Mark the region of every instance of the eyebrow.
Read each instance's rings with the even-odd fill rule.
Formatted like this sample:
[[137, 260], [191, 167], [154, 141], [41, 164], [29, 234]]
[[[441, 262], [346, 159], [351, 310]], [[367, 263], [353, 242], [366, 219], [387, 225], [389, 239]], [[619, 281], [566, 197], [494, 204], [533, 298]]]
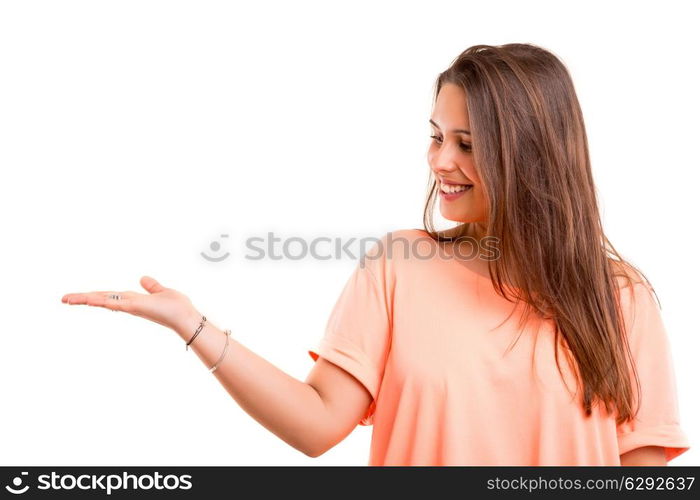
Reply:
[[[466, 134], [471, 135], [470, 131], [465, 129], [453, 129], [452, 132], [455, 133], [462, 133]], [[429, 122], [433, 125], [439, 130], [441, 128], [431, 119], [429, 119]]]

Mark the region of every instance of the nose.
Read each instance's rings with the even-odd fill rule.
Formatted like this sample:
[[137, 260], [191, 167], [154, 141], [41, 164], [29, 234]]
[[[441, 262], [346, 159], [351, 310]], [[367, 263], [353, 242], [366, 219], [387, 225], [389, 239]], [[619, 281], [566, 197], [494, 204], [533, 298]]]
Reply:
[[429, 155], [429, 162], [432, 169], [436, 176], [450, 174], [458, 169], [457, 161], [455, 160], [455, 156], [448, 147], [443, 147]]

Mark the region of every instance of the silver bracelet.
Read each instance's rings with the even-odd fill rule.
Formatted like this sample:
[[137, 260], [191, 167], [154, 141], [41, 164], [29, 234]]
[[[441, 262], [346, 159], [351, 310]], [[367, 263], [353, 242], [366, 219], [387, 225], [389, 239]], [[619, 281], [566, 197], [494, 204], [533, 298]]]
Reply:
[[223, 332], [226, 334], [226, 342], [223, 350], [222, 353], [217, 361], [214, 365], [210, 370], [211, 374], [212, 373], [216, 370], [223, 359], [226, 353], [228, 348], [231, 331], [232, 330], [228, 329]]
[[201, 331], [203, 330], [204, 324], [207, 320], [205, 316], [202, 316], [202, 319], [197, 329], [191, 339], [186, 344], [186, 350], [188, 350], [190, 345]]

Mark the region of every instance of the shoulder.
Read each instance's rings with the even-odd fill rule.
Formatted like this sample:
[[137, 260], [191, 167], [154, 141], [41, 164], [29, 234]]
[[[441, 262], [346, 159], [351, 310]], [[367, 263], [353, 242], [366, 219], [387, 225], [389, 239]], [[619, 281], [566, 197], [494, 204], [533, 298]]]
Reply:
[[409, 243], [411, 244], [421, 239], [430, 240], [432, 239], [428, 233], [421, 229], [412, 229], [400, 229], [388, 231], [377, 238], [371, 238], [374, 240], [374, 244], [370, 246], [370, 250], [367, 252], [374, 254], [382, 250], [393, 249], [399, 248], [401, 244]]
[[380, 237], [375, 239], [375, 243], [371, 245], [366, 255], [387, 260], [412, 260], [415, 256], [435, 253], [431, 250], [437, 243], [436, 238], [432, 237], [429, 233], [422, 229], [411, 228], [393, 230], [385, 233]]
[[427, 232], [421, 229], [410, 228], [393, 230], [384, 233], [376, 237], [369, 238], [370, 243], [362, 245], [361, 267], [371, 268], [372, 273], [378, 276], [382, 274], [388, 277], [401, 273], [411, 272], [414, 267], [410, 264], [416, 260], [416, 256], [431, 255], [435, 253], [432, 248], [436, 243]]
[[612, 275], [617, 288], [623, 307], [630, 307], [631, 303], [648, 302], [651, 296], [655, 296], [656, 292], [651, 284], [641, 271], [628, 263], [615, 260], [610, 260]]
[[647, 281], [640, 272], [628, 263], [619, 261], [619, 260], [610, 259], [609, 261], [612, 274], [619, 288], [622, 289], [628, 287], [632, 287], [640, 283], [647, 283]]
[[660, 317], [660, 301], [655, 289], [645, 276], [639, 270], [627, 263], [622, 263], [618, 261], [612, 261], [613, 276], [617, 284], [620, 304], [625, 320], [632, 325], [637, 325], [641, 322], [653, 322]]
[[429, 234], [425, 230], [416, 228], [404, 229], [399, 229], [388, 232], [383, 236], [386, 238], [392, 236], [395, 238], [401, 238], [414, 239], [422, 237], [425, 238], [430, 238]]

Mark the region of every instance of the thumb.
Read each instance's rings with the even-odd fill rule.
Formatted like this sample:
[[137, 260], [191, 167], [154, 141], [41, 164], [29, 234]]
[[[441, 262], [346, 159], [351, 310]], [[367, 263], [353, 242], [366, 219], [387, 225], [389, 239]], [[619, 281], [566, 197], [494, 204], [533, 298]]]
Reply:
[[166, 289], [158, 282], [153, 278], [149, 276], [143, 276], [140, 281], [141, 286], [150, 293], [156, 293], [161, 292]]

